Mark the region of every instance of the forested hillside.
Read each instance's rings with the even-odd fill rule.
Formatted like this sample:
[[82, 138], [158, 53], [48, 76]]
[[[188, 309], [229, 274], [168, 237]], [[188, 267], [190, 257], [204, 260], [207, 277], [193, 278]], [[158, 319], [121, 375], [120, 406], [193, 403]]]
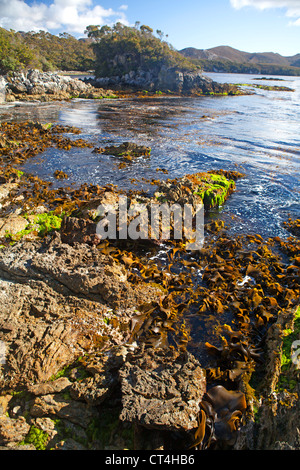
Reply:
[[26, 68], [37, 68], [44, 71], [62, 70], [71, 71], [84, 71], [94, 69], [94, 55], [93, 50], [90, 46], [92, 40], [86, 39], [77, 39], [67, 33], [63, 33], [58, 36], [56, 36], [44, 31], [34, 32], [20, 32], [10, 31], [0, 28], [0, 73], [4, 74], [10, 71], [15, 71]]
[[173, 67], [182, 71], [194, 71], [199, 70], [221, 72], [269, 74], [280, 75], [300, 75], [300, 54], [293, 57], [283, 57], [273, 53], [263, 54], [250, 54], [228, 47], [220, 47], [204, 50], [189, 48], [177, 51], [167, 42], [167, 38], [162, 31], [158, 30], [154, 33], [151, 27], [136, 22], [135, 27], [129, 27], [119, 23], [112, 26], [106, 26], [88, 25], [85, 32], [89, 37], [78, 39], [67, 33], [62, 33], [57, 36], [44, 31], [34, 32], [18, 32], [0, 28], [0, 74], [31, 68], [35, 68], [44, 71], [80, 71], [95, 70], [97, 76], [104, 77], [120, 75], [136, 71], [140, 68], [143, 72], [160, 70], [163, 64], [168, 68]]
[[167, 68], [174, 67], [182, 71], [193, 71], [201, 69], [189, 59], [184, 57], [177, 51], [164, 39], [164, 35], [161, 31], [157, 30], [155, 35], [152, 28], [146, 25], [140, 25], [138, 21], [134, 27], [127, 27], [120, 23], [116, 23], [113, 27], [105, 26], [101, 27], [89, 25], [87, 28], [88, 37], [94, 40], [93, 48], [96, 56], [96, 63], [95, 68], [96, 76], [100, 76], [106, 77], [127, 74], [125, 73], [135, 72], [139, 69], [146, 73], [160, 70], [162, 66], [166, 66]]

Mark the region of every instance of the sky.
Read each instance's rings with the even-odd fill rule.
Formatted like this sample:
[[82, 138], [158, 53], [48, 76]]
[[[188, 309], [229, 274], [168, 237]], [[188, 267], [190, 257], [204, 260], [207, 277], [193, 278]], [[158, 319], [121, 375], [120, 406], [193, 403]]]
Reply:
[[164, 32], [166, 40], [178, 50], [188, 47], [206, 49], [222, 45], [227, 45], [246, 52], [275, 52], [285, 56], [290, 56], [300, 53], [300, 0], [154, 0], [148, 1], [140, 0], [0, 0], [0, 27], [21, 31], [33, 31], [46, 30], [53, 34], [67, 32], [78, 38], [83, 37], [86, 25], [111, 25], [119, 21], [128, 26], [133, 26], [136, 21], [149, 26], [155, 31], [160, 30]]

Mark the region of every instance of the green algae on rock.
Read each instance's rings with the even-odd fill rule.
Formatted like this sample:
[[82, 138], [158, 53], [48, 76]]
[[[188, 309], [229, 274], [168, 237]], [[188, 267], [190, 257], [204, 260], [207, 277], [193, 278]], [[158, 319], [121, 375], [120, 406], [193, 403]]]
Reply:
[[[8, 228], [5, 232], [5, 237], [13, 242], [19, 241], [23, 238], [28, 238], [42, 237], [49, 234], [54, 230], [59, 230], [62, 222], [62, 220], [65, 214], [63, 212], [59, 215], [53, 212], [47, 212], [39, 214], [31, 215], [26, 215], [26, 214], [22, 217], [18, 217], [23, 224], [23, 228], [20, 230], [10, 230], [7, 223]], [[3, 229], [1, 228], [0, 234], [2, 237]], [[13, 217], [10, 217], [6, 220], [11, 221]]]
[[240, 173], [236, 172], [223, 172], [203, 172], [187, 175], [180, 179], [162, 181], [158, 186], [158, 191], [155, 196], [160, 200], [171, 202], [185, 203], [189, 203], [194, 206], [198, 203], [203, 203], [205, 209], [209, 209], [213, 207], [218, 207], [224, 204], [225, 201], [235, 189], [235, 179], [244, 176]]

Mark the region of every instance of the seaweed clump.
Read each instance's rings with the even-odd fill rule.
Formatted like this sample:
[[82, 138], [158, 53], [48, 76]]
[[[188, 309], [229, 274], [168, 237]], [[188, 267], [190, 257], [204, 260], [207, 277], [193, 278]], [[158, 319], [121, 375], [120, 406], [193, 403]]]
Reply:
[[91, 143], [80, 138], [74, 139], [70, 138], [65, 134], [71, 134], [76, 135], [80, 134], [80, 130], [71, 126], [64, 126], [48, 124], [42, 124], [38, 122], [27, 121], [22, 123], [8, 122], [2, 122], [0, 125], [0, 164], [5, 165], [9, 164], [14, 165], [19, 165], [23, 163], [28, 159], [41, 153], [52, 146], [64, 150], [70, 150], [75, 147], [92, 147]]

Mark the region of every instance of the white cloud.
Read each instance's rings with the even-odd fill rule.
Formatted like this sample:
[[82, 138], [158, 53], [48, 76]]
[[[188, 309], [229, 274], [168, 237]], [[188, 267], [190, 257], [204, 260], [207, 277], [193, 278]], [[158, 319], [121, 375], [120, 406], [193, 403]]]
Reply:
[[57, 30], [63, 31], [77, 35], [82, 35], [86, 27], [91, 24], [96, 24], [100, 25], [107, 24], [111, 24], [119, 21], [128, 26], [125, 12], [127, 8], [123, 4], [117, 12], [110, 8], [106, 9], [98, 4], [94, 4], [93, 0], [53, 0], [49, 6], [41, 1], [29, 5], [23, 0], [0, 0], [0, 26], [7, 29], [22, 30], [22, 31]]
[[299, 25], [300, 27], [300, 0], [230, 0], [232, 6], [236, 9], [240, 9], [247, 6], [251, 6], [256, 8], [260, 10], [275, 8], [282, 8], [286, 10], [286, 16], [292, 18], [298, 18], [290, 24]]

